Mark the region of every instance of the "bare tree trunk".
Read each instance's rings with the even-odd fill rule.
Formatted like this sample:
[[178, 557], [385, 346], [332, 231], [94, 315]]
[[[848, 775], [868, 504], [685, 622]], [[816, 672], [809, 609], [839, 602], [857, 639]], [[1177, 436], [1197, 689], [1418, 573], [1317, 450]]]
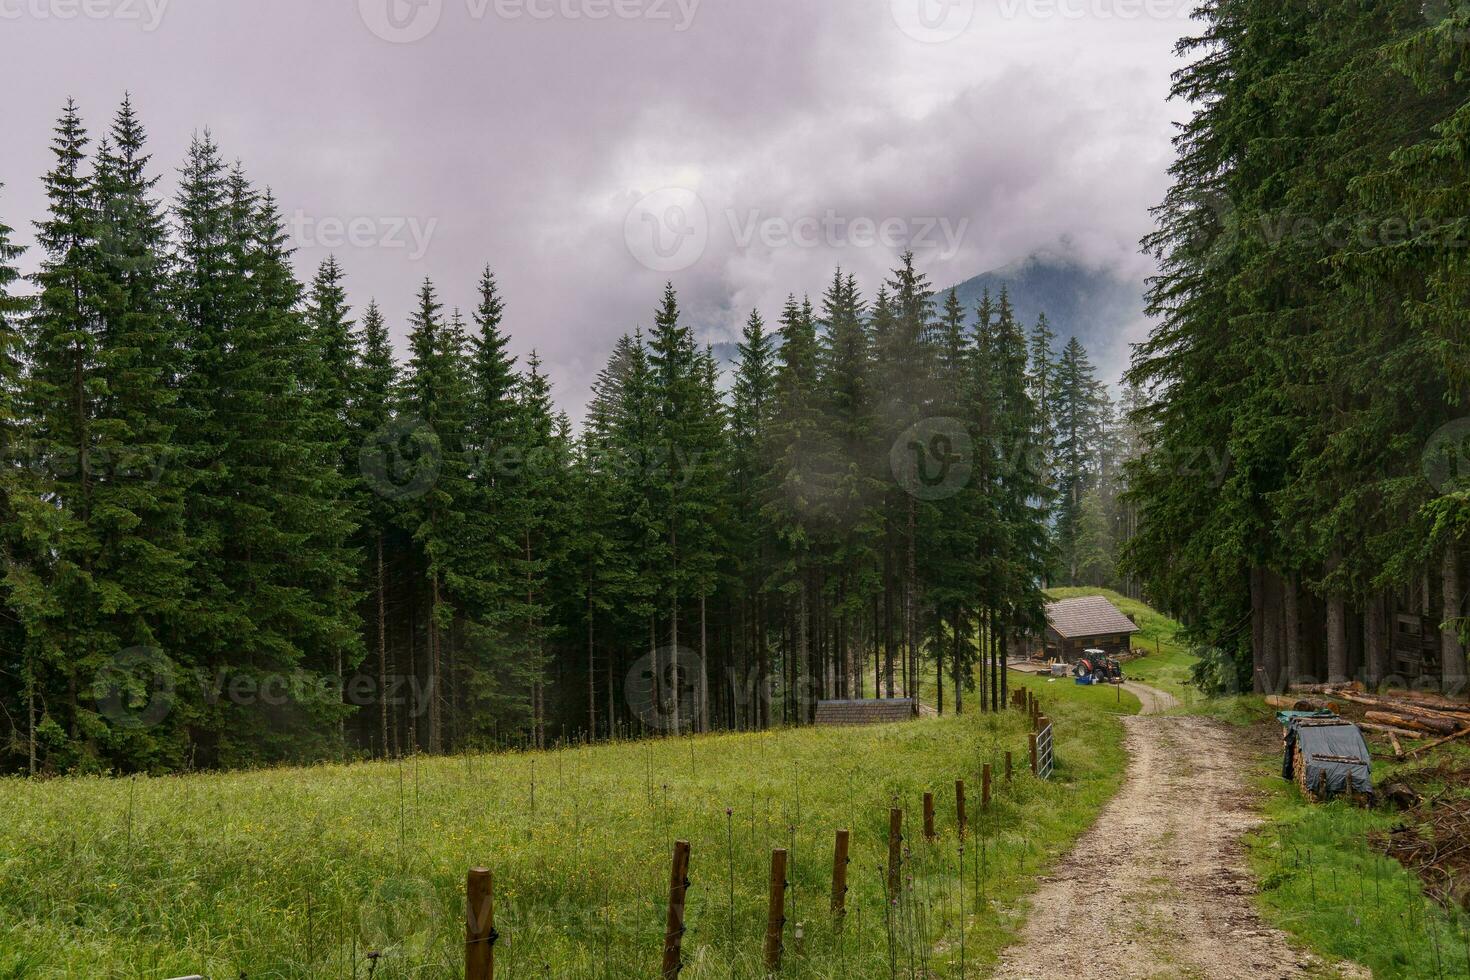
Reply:
[[589, 584], [587, 599], [587, 645], [588, 667], [588, 740], [595, 740], [597, 735], [596, 715], [595, 666], [595, 634], [593, 593]]
[[1348, 679], [1348, 656], [1346, 626], [1346, 610], [1344, 600], [1338, 596], [1328, 596], [1327, 603], [1328, 683], [1345, 683]]
[[963, 691], [961, 664], [962, 654], [962, 644], [961, 637], [963, 618], [961, 610], [957, 604], [953, 631], [953, 651], [951, 660], [954, 688], [954, 706], [956, 715], [962, 715], [962, 689]]
[[1268, 690], [1274, 693], [1282, 690], [1282, 598], [1282, 581], [1275, 571], [1268, 569], [1263, 572], [1264, 597], [1263, 618], [1263, 651], [1264, 681]]
[[935, 620], [935, 672], [937, 692], [936, 708], [939, 716], [943, 716], [945, 680], [943, 666], [944, 662], [942, 629], [943, 625], [942, 617], [936, 611]]
[[1265, 619], [1264, 570], [1255, 566], [1250, 573], [1250, 587], [1252, 643], [1252, 688], [1255, 693], [1262, 694], [1267, 692], [1265, 664]]
[[1365, 630], [1366, 674], [1369, 685], [1375, 687], [1381, 682], [1387, 672], [1389, 635], [1387, 617], [1387, 596], [1377, 595], [1369, 599], [1365, 614]]
[[700, 731], [707, 734], [710, 729], [709, 698], [707, 647], [707, 625], [706, 598], [702, 593], [699, 600], [700, 610], [700, 698], [699, 715]]
[[390, 756], [386, 637], [385, 632], [386, 617], [385, 600], [385, 576], [383, 552], [383, 537], [380, 531], [376, 536], [376, 575], [377, 629], [380, 717], [380, 736], [383, 758]]
[[35, 776], [37, 769], [36, 734], [37, 721], [34, 656], [28, 655], [26, 675], [27, 692], [28, 734], [28, 775]]
[[797, 680], [796, 664], [808, 664], [809, 652], [809, 636], [807, 582], [806, 575], [802, 573], [799, 592], [798, 622], [797, 626], [799, 647], [798, 656], [794, 658], [793, 675], [793, 689], [798, 697], [794, 707], [799, 710], [797, 724], [804, 724], [807, 720], [807, 699]]
[[1288, 685], [1303, 681], [1308, 673], [1302, 661], [1299, 580], [1294, 572], [1286, 578], [1283, 611], [1285, 638], [1286, 681]]
[[438, 615], [440, 607], [439, 579], [437, 568], [431, 574], [432, 586], [432, 599], [428, 631], [429, 657], [428, 695], [429, 699], [429, 752], [438, 754], [441, 750], [441, 722], [439, 692], [440, 652], [439, 648]]
[[917, 533], [914, 524], [914, 512], [917, 506], [912, 494], [908, 499], [908, 587], [904, 593], [904, 615], [908, 621], [908, 677], [912, 685], [908, 694], [913, 701], [914, 718], [919, 716], [919, 604], [917, 594], [919, 590], [919, 560], [913, 549], [917, 547]]
[[1461, 615], [1462, 600], [1457, 543], [1452, 543], [1446, 550], [1443, 560], [1441, 573], [1443, 608], [1441, 635], [1441, 666], [1443, 682], [1443, 691], [1447, 694], [1460, 694], [1465, 685], [1465, 652], [1459, 636], [1459, 625], [1456, 621]]

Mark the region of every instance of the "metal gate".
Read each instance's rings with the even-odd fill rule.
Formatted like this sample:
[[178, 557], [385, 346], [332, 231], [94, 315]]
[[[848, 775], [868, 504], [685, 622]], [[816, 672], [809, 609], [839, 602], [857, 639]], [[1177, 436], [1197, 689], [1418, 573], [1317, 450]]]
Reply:
[[1036, 775], [1042, 779], [1049, 779], [1054, 768], [1053, 733], [1052, 725], [1048, 721], [1044, 727], [1034, 735], [1035, 769]]

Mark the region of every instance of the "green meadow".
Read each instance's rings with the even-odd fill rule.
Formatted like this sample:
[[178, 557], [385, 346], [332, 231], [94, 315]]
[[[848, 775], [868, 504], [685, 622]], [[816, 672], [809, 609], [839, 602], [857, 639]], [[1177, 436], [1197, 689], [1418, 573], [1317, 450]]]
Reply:
[[[771, 850], [783, 846], [792, 854], [783, 974], [798, 977], [958, 976], [992, 961], [1022, 920], [1036, 873], [1065, 852], [1119, 785], [1125, 762], [1117, 713], [1137, 710], [1137, 702], [1114, 692], [1015, 678], [1013, 683], [1034, 685], [1056, 727], [1058, 768], [1052, 782], [1037, 782], [1026, 772], [1026, 721], [1021, 714], [949, 716], [875, 728], [812, 728], [567, 748], [547, 753], [478, 755], [158, 778], [74, 778], [0, 781], [0, 978], [110, 977], [389, 978], [451, 976], [463, 963], [464, 877], [470, 866], [485, 865], [495, 876], [497, 977], [649, 977], [658, 971], [673, 843], [687, 839], [692, 851], [683, 977], [759, 976]], [[829, 913], [834, 831], [851, 830], [849, 911], [840, 928]], [[898, 902], [887, 901], [884, 870], [889, 808], [905, 811], [903, 887]], [[956, 778], [967, 783], [972, 831], [961, 851], [953, 799]], [[923, 839], [920, 802], [925, 791], [936, 795], [937, 839]], [[980, 808], [980, 769], [995, 766], [995, 797], [988, 812]], [[1012, 751], [1017, 774], [1009, 784], [1002, 776], [1005, 751]]]

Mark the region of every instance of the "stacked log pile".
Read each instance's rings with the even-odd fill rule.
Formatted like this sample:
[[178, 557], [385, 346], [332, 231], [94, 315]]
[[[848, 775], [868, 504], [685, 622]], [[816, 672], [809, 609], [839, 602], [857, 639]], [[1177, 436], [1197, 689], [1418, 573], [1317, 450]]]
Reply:
[[1402, 754], [1397, 739], [1433, 739], [1407, 753], [1410, 758], [1439, 745], [1470, 735], [1470, 704], [1435, 694], [1412, 692], [1394, 692], [1390, 694], [1369, 694], [1359, 684], [1338, 686], [1315, 685], [1308, 693], [1322, 697], [1269, 698], [1268, 702], [1291, 700], [1294, 705], [1310, 705], [1303, 711], [1325, 706], [1338, 711], [1334, 702], [1344, 702], [1364, 709], [1363, 719], [1358, 722], [1360, 728], [1386, 736], [1394, 743], [1396, 755]]

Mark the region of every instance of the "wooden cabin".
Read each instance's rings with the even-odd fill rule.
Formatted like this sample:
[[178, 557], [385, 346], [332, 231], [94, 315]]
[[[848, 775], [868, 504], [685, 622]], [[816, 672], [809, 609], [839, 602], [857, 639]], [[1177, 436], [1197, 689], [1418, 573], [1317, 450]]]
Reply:
[[1098, 648], [1114, 658], [1130, 653], [1133, 636], [1140, 628], [1104, 597], [1095, 596], [1062, 600], [1046, 605], [1047, 625], [1044, 640], [1044, 658], [1072, 663], [1081, 658], [1085, 650]]

